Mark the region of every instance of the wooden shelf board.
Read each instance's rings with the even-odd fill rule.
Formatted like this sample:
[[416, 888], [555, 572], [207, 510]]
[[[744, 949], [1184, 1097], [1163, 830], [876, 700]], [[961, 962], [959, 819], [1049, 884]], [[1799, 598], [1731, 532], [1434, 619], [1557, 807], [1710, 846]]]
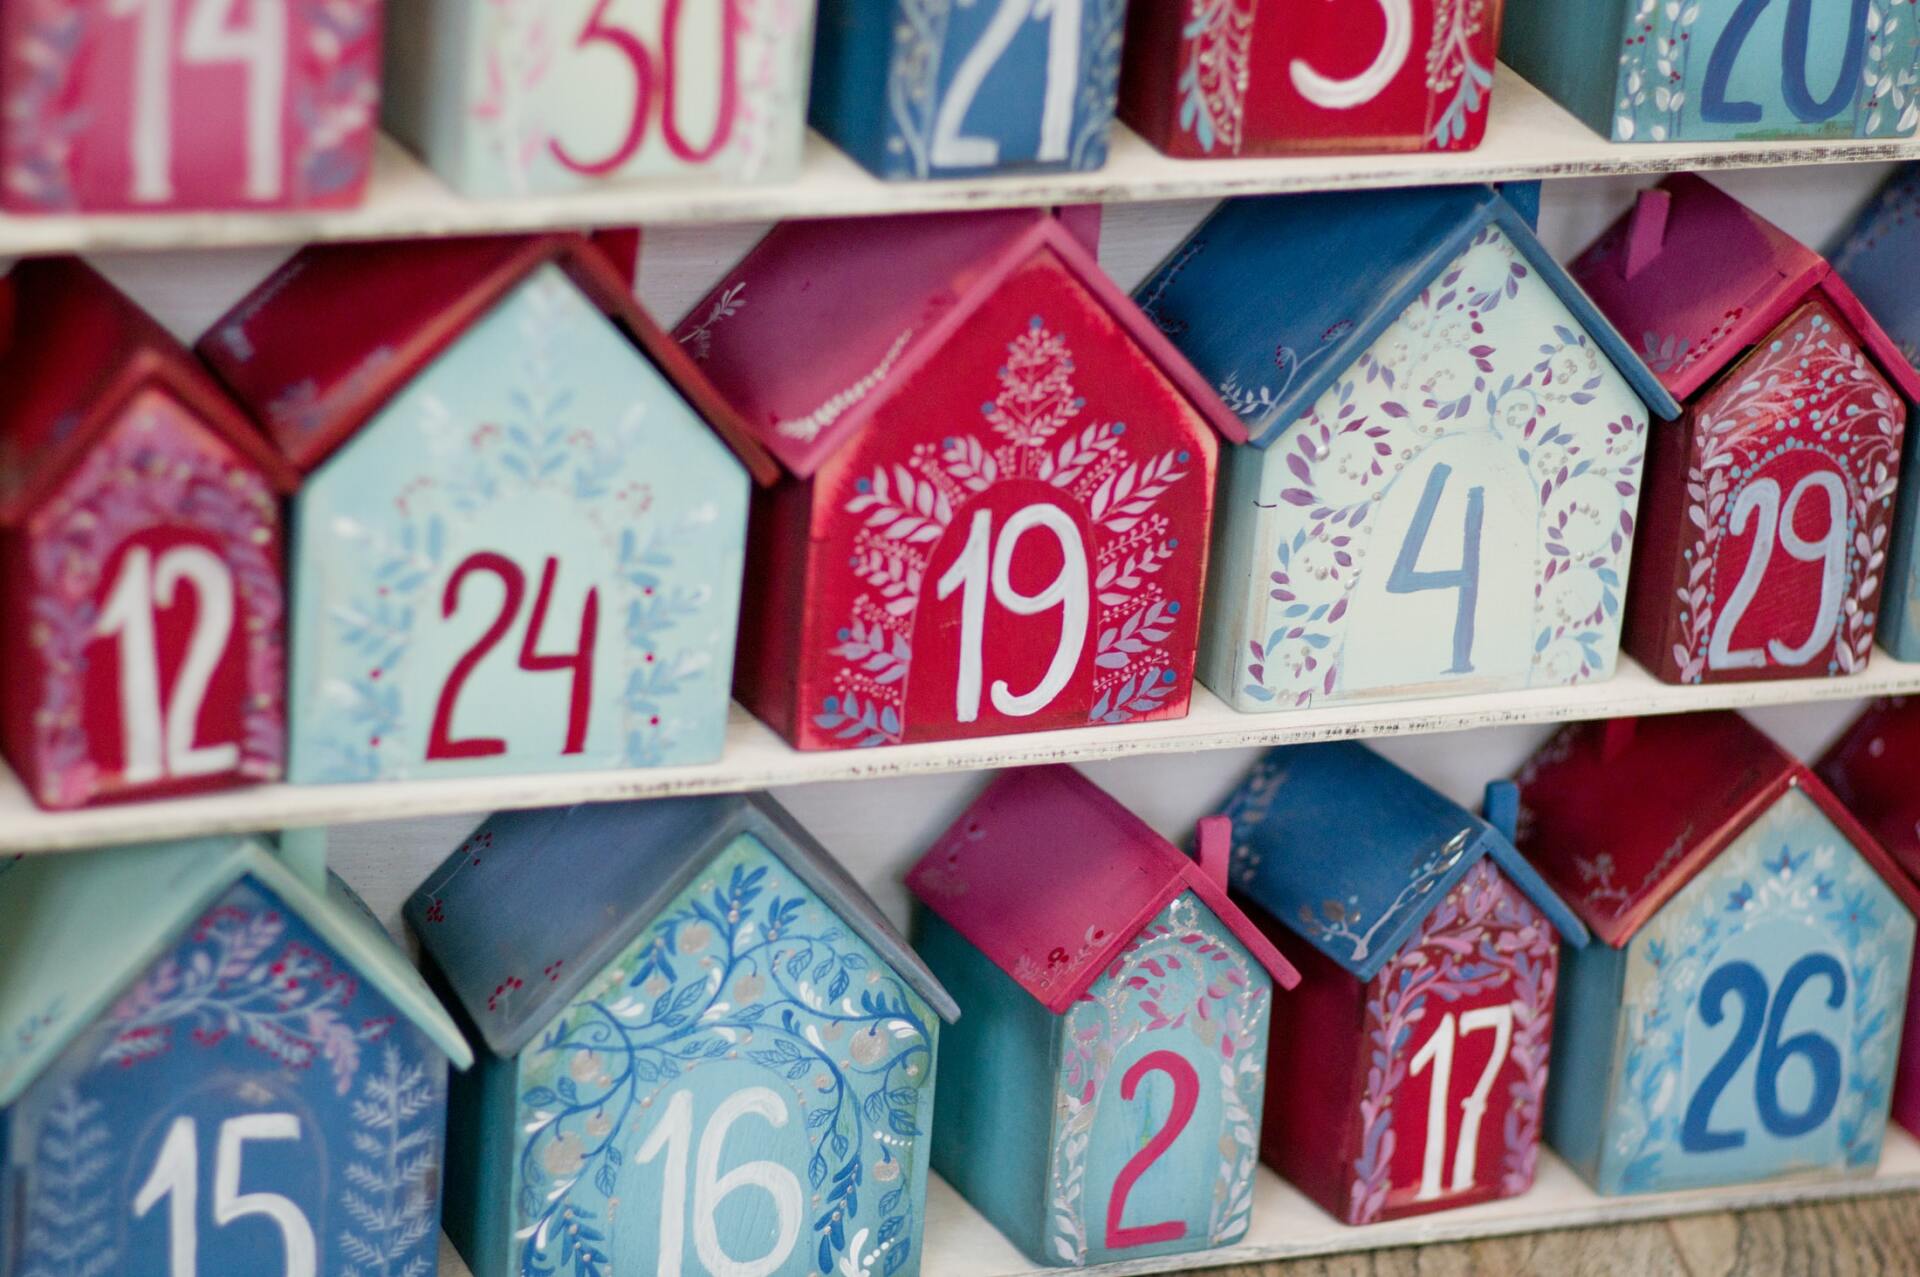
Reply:
[[1196, 689], [1191, 715], [1182, 720], [872, 749], [798, 753], [737, 705], [733, 709], [723, 758], [712, 764], [657, 769], [495, 776], [335, 785], [264, 785], [201, 796], [53, 814], [35, 808], [14, 776], [0, 768], [0, 854], [46, 852], [220, 833], [358, 823], [447, 814], [770, 788], [1160, 754], [1176, 754], [1348, 738], [1372, 738], [1512, 725], [1806, 703], [1920, 692], [1920, 663], [1902, 664], [1877, 651], [1864, 674], [1850, 678], [1770, 681], [1687, 687], [1664, 685], [1627, 660], [1611, 681], [1561, 688], [1379, 702], [1253, 715], [1237, 713], [1204, 689]]
[[608, 186], [565, 194], [478, 200], [462, 199], [391, 139], [380, 139], [369, 197], [359, 209], [322, 212], [0, 216], [0, 257], [78, 251], [152, 250], [414, 237], [588, 225], [757, 222], [796, 218], [1072, 203], [1150, 202], [1317, 189], [1342, 189], [1888, 160], [1920, 157], [1920, 141], [1848, 140], [1649, 144], [1615, 144], [1595, 133], [1505, 66], [1499, 68], [1488, 134], [1482, 148], [1469, 152], [1361, 156], [1323, 155], [1280, 159], [1176, 160], [1163, 157], [1123, 126], [1115, 129], [1109, 165], [1094, 172], [1017, 174], [981, 179], [909, 183], [879, 182], [818, 136], [810, 137], [801, 174], [791, 181], [761, 184], [687, 182]]

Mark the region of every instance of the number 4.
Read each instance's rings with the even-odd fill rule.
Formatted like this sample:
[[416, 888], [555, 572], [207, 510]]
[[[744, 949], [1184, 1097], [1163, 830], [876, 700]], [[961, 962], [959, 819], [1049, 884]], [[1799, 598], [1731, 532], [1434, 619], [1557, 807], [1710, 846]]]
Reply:
[[1476, 486], [1469, 489], [1463, 528], [1461, 567], [1447, 571], [1420, 570], [1417, 566], [1451, 473], [1451, 467], [1439, 463], [1431, 470], [1411, 525], [1385, 587], [1388, 593], [1401, 595], [1440, 590], [1457, 590], [1459, 595], [1453, 639], [1451, 674], [1473, 673], [1471, 660], [1480, 578], [1480, 549], [1484, 517], [1485, 488]]

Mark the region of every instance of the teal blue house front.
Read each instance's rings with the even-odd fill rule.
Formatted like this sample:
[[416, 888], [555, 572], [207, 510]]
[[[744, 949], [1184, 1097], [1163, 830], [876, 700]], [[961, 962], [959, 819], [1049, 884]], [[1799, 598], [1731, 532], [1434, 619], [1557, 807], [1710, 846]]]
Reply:
[[730, 796], [503, 814], [484, 823], [411, 897], [405, 915], [451, 999], [483, 1046], [477, 1067], [454, 1087], [446, 1229], [477, 1277], [588, 1277], [681, 1272], [908, 1277], [919, 1271], [938, 1036], [955, 1005], [873, 905], [819, 845], [769, 798]]

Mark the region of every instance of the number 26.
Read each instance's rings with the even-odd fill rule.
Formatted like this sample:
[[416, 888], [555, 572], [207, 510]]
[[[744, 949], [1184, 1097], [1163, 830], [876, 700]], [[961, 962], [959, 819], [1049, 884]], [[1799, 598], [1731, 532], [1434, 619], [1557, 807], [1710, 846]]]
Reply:
[[[1770, 996], [1765, 976], [1753, 964], [1734, 960], [1714, 970], [1702, 984], [1698, 1001], [1700, 1018], [1711, 1028], [1724, 1021], [1728, 997], [1739, 1001], [1741, 1017], [1731, 1042], [1700, 1084], [1686, 1110], [1680, 1136], [1681, 1148], [1688, 1153], [1707, 1153], [1743, 1147], [1747, 1132], [1711, 1130], [1712, 1111], [1720, 1096], [1757, 1044], [1759, 1053], [1754, 1076], [1754, 1106], [1763, 1127], [1777, 1138], [1791, 1138], [1812, 1132], [1831, 1116], [1838, 1096], [1844, 1062], [1837, 1046], [1818, 1032], [1801, 1032], [1781, 1041], [1784, 1022], [1801, 987], [1818, 977], [1828, 984], [1824, 1005], [1831, 1011], [1844, 1007], [1849, 983], [1844, 966], [1828, 953], [1801, 956], [1785, 973], [1776, 992]], [[1780, 1075], [1787, 1060], [1798, 1056], [1812, 1075], [1811, 1093], [1803, 1112], [1789, 1113], [1782, 1105], [1779, 1091]]]

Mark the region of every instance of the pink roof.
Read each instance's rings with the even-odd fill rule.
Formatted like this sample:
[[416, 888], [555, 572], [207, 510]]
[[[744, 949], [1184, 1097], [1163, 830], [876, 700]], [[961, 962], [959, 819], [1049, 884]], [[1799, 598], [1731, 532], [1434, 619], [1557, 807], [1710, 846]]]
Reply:
[[1778, 326], [1810, 293], [1819, 291], [1857, 332], [1871, 357], [1909, 399], [1920, 398], [1920, 376], [1823, 257], [1730, 195], [1694, 174], [1675, 174], [1661, 181], [1575, 261], [1570, 272], [1678, 399], [1687, 400]]
[[1208, 866], [1188, 857], [1070, 766], [1059, 765], [1003, 772], [906, 876], [916, 896], [1052, 1012], [1061, 1015], [1092, 986], [1126, 945], [1176, 896], [1191, 890], [1283, 988], [1295, 987], [1300, 975], [1228, 896], [1225, 883], [1228, 830], [1203, 822], [1202, 845]]
[[1011, 274], [1040, 252], [1051, 252], [1114, 319], [1118, 327], [1226, 439], [1245, 442], [1244, 426], [1186, 360], [1109, 278], [1067, 227], [1045, 210], [1020, 210], [794, 222], [779, 225], [684, 319], [677, 335], [760, 443], [798, 477], [807, 478], [863, 427], [891, 392], [940, 351], [945, 338]]

